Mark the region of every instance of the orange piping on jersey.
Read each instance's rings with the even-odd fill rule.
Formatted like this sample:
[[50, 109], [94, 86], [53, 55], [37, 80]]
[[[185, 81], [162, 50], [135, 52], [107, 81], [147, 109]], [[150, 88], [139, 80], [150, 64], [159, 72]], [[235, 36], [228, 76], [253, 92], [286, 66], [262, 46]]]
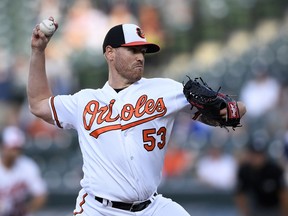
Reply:
[[58, 119], [57, 113], [55, 108], [54, 101], [54, 97], [55, 99], [54, 95], [52, 98], [51, 96], [51, 105], [53, 113], [54, 118], [58, 127], [61, 128], [63, 128], [60, 123]]
[[111, 125], [96, 129], [89, 134], [97, 139], [99, 136], [99, 135], [109, 131], [121, 129], [123, 131], [136, 126], [153, 120], [160, 117], [164, 116], [166, 113], [166, 109], [165, 112], [151, 116], [147, 118], [143, 119], [133, 122], [121, 126], [120, 124], [115, 125]]
[[82, 198], [82, 200], [80, 204], [80, 208], [81, 208], [79, 212], [74, 211], [73, 215], [75, 215], [83, 213], [84, 210], [82, 206], [84, 205], [86, 201], [85, 200], [85, 199], [88, 194], [86, 193], [85, 193]]

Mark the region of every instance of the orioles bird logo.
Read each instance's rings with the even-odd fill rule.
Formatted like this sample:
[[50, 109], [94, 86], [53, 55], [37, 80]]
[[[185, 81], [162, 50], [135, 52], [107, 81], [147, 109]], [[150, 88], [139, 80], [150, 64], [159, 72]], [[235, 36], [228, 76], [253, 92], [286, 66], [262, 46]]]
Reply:
[[137, 28], [136, 31], [138, 36], [144, 39], [145, 39], [145, 33], [141, 30], [143, 29]]

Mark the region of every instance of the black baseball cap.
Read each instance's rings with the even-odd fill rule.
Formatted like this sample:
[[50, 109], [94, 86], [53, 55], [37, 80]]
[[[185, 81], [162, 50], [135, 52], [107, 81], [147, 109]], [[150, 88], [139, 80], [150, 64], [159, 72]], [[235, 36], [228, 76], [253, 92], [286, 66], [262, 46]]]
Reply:
[[103, 48], [103, 53], [105, 53], [107, 45], [108, 46], [109, 45], [114, 48], [122, 47], [137, 46], [143, 46], [147, 47], [147, 49], [146, 53], [154, 53], [159, 51], [160, 47], [156, 44], [147, 42], [144, 32], [142, 31], [140, 27], [134, 24], [122, 24], [113, 27], [109, 30], [105, 37], [102, 48]]

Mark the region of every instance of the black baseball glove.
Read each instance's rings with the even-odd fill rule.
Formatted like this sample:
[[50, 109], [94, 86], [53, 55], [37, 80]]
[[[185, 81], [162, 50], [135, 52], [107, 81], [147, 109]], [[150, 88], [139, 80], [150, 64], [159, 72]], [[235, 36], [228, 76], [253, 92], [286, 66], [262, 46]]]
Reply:
[[[238, 107], [237, 102], [227, 95], [220, 93], [220, 88], [216, 91], [209, 87], [206, 82], [203, 81], [201, 77], [193, 80], [189, 77], [188, 83], [184, 84], [183, 92], [189, 103], [198, 110], [195, 115], [193, 119], [198, 118], [201, 114], [201, 121], [205, 123], [210, 125], [223, 127], [228, 128], [226, 127], [231, 127], [235, 130], [235, 127], [240, 127], [240, 115]], [[220, 115], [220, 110], [225, 108], [227, 109], [227, 113], [226, 118]]]

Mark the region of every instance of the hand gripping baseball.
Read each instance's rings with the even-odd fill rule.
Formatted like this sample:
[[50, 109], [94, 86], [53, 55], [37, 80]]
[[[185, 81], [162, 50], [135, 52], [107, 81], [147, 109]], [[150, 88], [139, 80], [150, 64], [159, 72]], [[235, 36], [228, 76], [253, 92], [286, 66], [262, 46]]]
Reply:
[[46, 47], [50, 39], [58, 28], [58, 23], [53, 19], [55, 18], [51, 17], [48, 19], [43, 20], [40, 24], [37, 24], [33, 30], [32, 35], [31, 41], [31, 45], [32, 49], [37, 49], [35, 50], [43, 51]]
[[52, 19], [46, 19], [42, 20], [42, 21], [39, 25], [40, 31], [44, 33], [46, 37], [51, 37], [54, 33], [56, 30], [56, 26], [54, 21], [52, 17], [50, 18]]
[[[192, 106], [197, 108], [198, 110], [197, 114], [199, 115], [202, 114], [201, 119], [203, 122], [214, 126], [227, 127], [232, 127], [233, 129], [236, 127], [240, 127], [240, 115], [238, 107], [237, 102], [227, 95], [219, 92], [220, 88], [216, 91], [212, 90], [201, 78], [196, 78], [192, 81], [189, 76], [188, 82], [184, 85], [183, 92], [187, 100]], [[219, 112], [224, 109], [226, 109], [226, 115], [223, 117]], [[201, 83], [197, 81], [200, 79]]]

